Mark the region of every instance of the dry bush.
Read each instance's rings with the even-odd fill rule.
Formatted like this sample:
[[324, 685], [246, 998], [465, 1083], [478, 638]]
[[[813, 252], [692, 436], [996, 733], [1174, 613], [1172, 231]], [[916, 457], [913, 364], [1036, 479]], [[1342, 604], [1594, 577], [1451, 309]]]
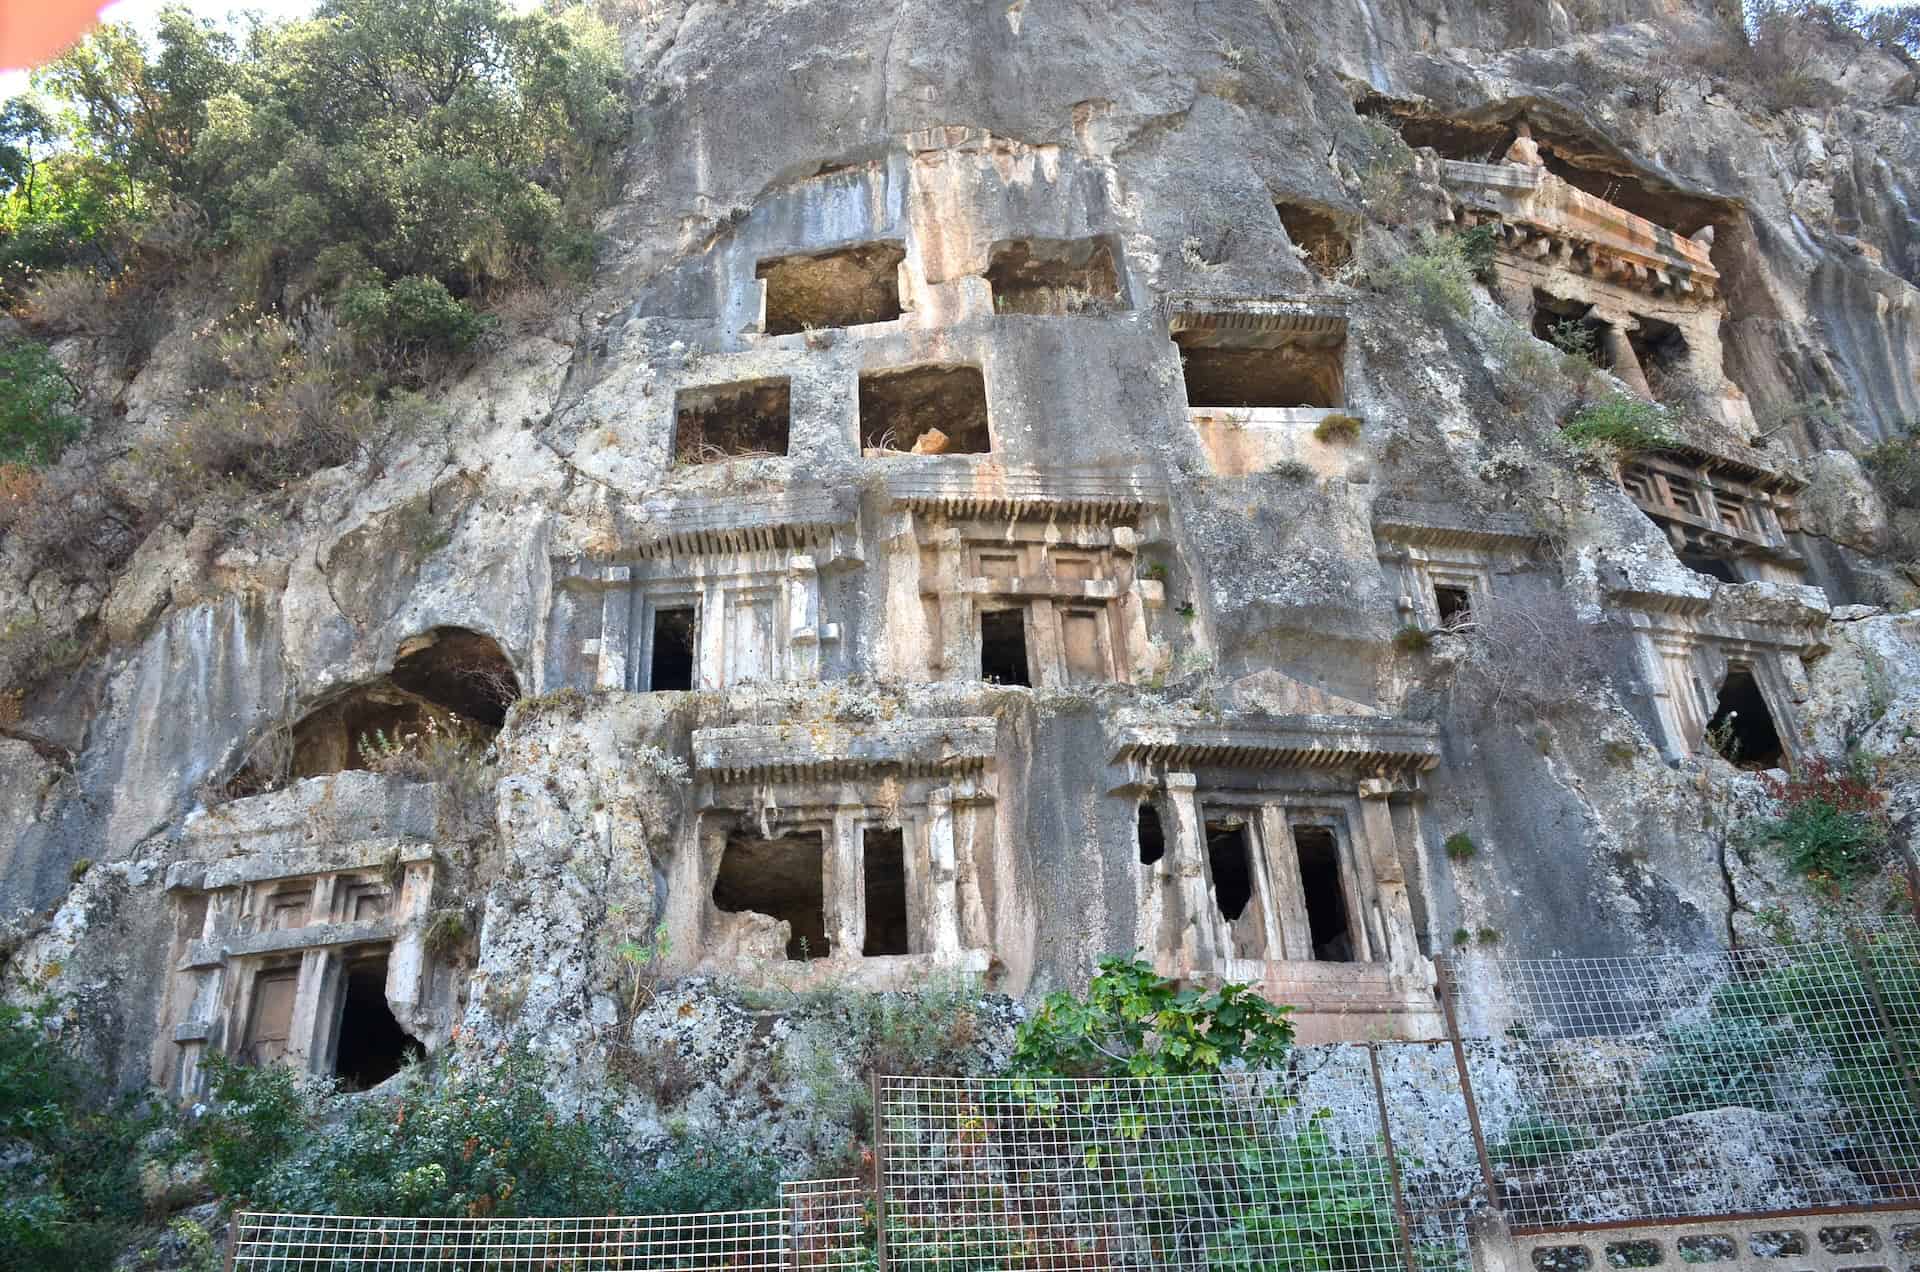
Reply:
[[115, 307], [110, 284], [92, 269], [76, 267], [35, 273], [26, 287], [21, 307], [22, 315], [50, 335], [80, 334], [95, 335], [105, 333], [113, 324]]
[[1566, 593], [1556, 590], [1518, 596], [1495, 596], [1476, 601], [1471, 622], [1449, 630], [1461, 642], [1454, 663], [1452, 702], [1454, 710], [1507, 722], [1531, 718], [1592, 695], [1593, 687], [1608, 674], [1609, 644], [1606, 627], [1582, 621]]

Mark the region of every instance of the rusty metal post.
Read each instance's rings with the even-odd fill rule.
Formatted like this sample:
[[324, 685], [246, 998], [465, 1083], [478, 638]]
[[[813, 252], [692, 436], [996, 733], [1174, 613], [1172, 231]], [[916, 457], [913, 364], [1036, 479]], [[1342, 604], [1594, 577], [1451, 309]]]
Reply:
[[1378, 1044], [1369, 1040], [1367, 1048], [1382, 1133], [1383, 1144], [1387, 1159], [1393, 1200], [1407, 1272], [1418, 1272], [1412, 1241], [1409, 1217], [1406, 1209], [1378, 1055]]
[[1857, 929], [1848, 929], [1847, 941], [1868, 990], [1879, 1025], [1887, 1040], [1891, 1057], [1901, 1073], [1908, 1096], [1916, 1114], [1920, 1114], [1920, 1082], [1889, 1011], [1879, 979], [1873, 966], [1871, 952], [1862, 933]]
[[237, 1256], [237, 1237], [240, 1215], [238, 1211], [230, 1216], [226, 1234], [224, 1260], [224, 1272], [234, 1272]]
[[1499, 1197], [1458, 1025], [1454, 997], [1454, 980], [1451, 958], [1442, 957], [1435, 960], [1438, 977], [1437, 988], [1440, 996], [1448, 1037], [1455, 1062], [1471, 1133], [1479, 1162], [1489, 1206], [1499, 1210]]
[[874, 1200], [876, 1231], [876, 1259], [879, 1272], [885, 1272], [888, 1266], [887, 1243], [886, 1176], [886, 1122], [883, 1100], [883, 1080], [877, 1068], [871, 1076], [873, 1119]]

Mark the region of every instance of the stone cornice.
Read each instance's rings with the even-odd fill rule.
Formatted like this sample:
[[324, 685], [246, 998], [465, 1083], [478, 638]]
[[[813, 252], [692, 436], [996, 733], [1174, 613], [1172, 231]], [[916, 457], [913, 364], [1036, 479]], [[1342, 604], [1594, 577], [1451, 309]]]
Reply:
[[1288, 345], [1333, 346], [1347, 338], [1348, 304], [1344, 298], [1331, 297], [1308, 300], [1228, 298], [1176, 296], [1167, 301], [1169, 331], [1173, 334], [1200, 333], [1199, 343], [1241, 344], [1278, 347]]
[[616, 535], [620, 546], [611, 552], [557, 559], [556, 572], [562, 583], [603, 583], [620, 570], [621, 563], [689, 555], [716, 555], [755, 551], [820, 549], [829, 546], [837, 533], [851, 527], [857, 521], [857, 500], [853, 491], [801, 490], [717, 496], [686, 496], [652, 501], [642, 506], [638, 518], [623, 518]]
[[1265, 717], [1221, 724], [1121, 722], [1110, 733], [1113, 763], [1134, 761], [1185, 769], [1203, 766], [1250, 769], [1319, 769], [1348, 770], [1367, 775], [1388, 772], [1416, 772], [1434, 768], [1440, 756], [1437, 726], [1394, 718], [1323, 716]]
[[1539, 542], [1541, 535], [1525, 517], [1506, 513], [1469, 513], [1448, 505], [1398, 500], [1379, 500], [1373, 508], [1373, 529], [1376, 539], [1425, 547], [1459, 547], [1524, 552]]
[[888, 497], [895, 506], [965, 518], [1067, 519], [1117, 521], [1135, 520], [1148, 508], [1166, 503], [1166, 487], [1158, 477], [1138, 471], [1086, 472], [969, 463], [933, 463], [904, 460], [885, 478]]

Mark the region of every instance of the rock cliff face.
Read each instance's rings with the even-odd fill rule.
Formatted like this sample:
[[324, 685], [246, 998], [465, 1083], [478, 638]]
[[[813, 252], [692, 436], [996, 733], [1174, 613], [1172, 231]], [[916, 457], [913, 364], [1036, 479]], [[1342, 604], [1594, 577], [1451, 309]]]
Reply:
[[[1845, 904], [1897, 905], [1912, 852], [1920, 683], [1914, 580], [1888, 553], [1885, 510], [1854, 456], [1920, 416], [1920, 131], [1908, 65], [1841, 40], [1816, 67], [1834, 105], [1776, 113], [1692, 59], [1726, 37], [1714, 13], [1681, 3], [1334, 5], [804, 0], [763, 3], [640, 3], [626, 28], [634, 127], [594, 286], [575, 311], [502, 337], [433, 397], [431, 419], [379, 458], [307, 481], [280, 524], [165, 528], [102, 598], [13, 572], [12, 604], [56, 622], [98, 610], [111, 646], [65, 683], [40, 688], [0, 739], [0, 895], [14, 922], [9, 987], [74, 993], [103, 1071], [190, 1095], [209, 1047], [375, 1080], [401, 1045], [530, 1034], [579, 1093], [662, 1046], [737, 1103], [805, 1101], [805, 1056], [834, 1054], [832, 1023], [755, 1016], [751, 995], [836, 986], [890, 990], [964, 976], [1013, 999], [1084, 981], [1097, 954], [1141, 948], [1171, 975], [1258, 981], [1318, 1038], [1432, 1034], [1436, 956], [1695, 949], [1816, 927], [1835, 911], [1742, 829], [1770, 809], [1760, 771], [1856, 752], [1877, 769], [1896, 819], [1885, 870]], [[1671, 406], [1669, 444], [1639, 456], [1577, 450], [1559, 426], [1613, 395]], [[133, 433], [186, 408], [167, 350], [193, 337], [187, 313], [121, 397]], [[1450, 302], [1421, 276], [1456, 259], [1428, 230], [1475, 235], [1479, 278]], [[1584, 331], [1604, 371], [1574, 366], [1540, 336]], [[1498, 996], [1498, 960], [1467, 957], [1471, 990]], [[114, 375], [78, 340], [59, 350], [83, 376]], [[751, 1059], [782, 1047], [787, 1077], [760, 1080]], [[980, 1045], [1004, 1044], [1005, 1003]]]

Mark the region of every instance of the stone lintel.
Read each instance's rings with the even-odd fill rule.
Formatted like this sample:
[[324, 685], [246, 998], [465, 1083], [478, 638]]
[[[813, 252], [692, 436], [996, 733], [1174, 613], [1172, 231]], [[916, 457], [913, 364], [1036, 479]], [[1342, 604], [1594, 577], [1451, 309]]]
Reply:
[[199, 968], [217, 966], [234, 957], [252, 957], [355, 944], [394, 940], [396, 928], [392, 922], [383, 920], [364, 923], [319, 924], [223, 937], [216, 941], [197, 941], [190, 944], [183, 968]]
[[624, 521], [616, 533], [621, 546], [615, 553], [556, 559], [556, 578], [562, 585], [585, 586], [626, 582], [622, 560], [649, 560], [695, 555], [721, 555], [757, 551], [806, 551], [830, 547], [837, 533], [852, 527], [857, 519], [857, 505], [852, 491], [781, 491], [721, 497], [689, 496], [645, 503], [637, 520]]
[[315, 841], [350, 842], [387, 837], [431, 840], [437, 827], [431, 783], [355, 769], [297, 781], [280, 790], [236, 800], [190, 815], [183, 836], [184, 845], [197, 858], [209, 861], [245, 848], [254, 851], [310, 851]]
[[1168, 303], [1170, 334], [1191, 337], [1181, 343], [1241, 347], [1332, 347], [1346, 340], [1348, 324], [1348, 304], [1343, 298], [1319, 298], [1311, 300], [1191, 297], [1172, 297]]
[[695, 769], [718, 779], [807, 780], [885, 768], [919, 774], [982, 768], [996, 751], [996, 724], [993, 718], [976, 716], [862, 723], [828, 722], [757, 726], [730, 726], [695, 730], [692, 745]]
[[1541, 535], [1526, 518], [1510, 513], [1471, 513], [1445, 505], [1399, 500], [1380, 500], [1374, 505], [1373, 526], [1376, 539], [1423, 547], [1472, 548], [1493, 551], [1526, 552], [1538, 544]]
[[1203, 725], [1136, 723], [1122, 725], [1111, 734], [1114, 762], [1140, 761], [1184, 769], [1200, 767], [1351, 770], [1357, 774], [1424, 771], [1437, 766], [1440, 751], [1437, 726], [1383, 717], [1289, 716], [1222, 725]]
[[207, 864], [200, 888], [213, 890], [294, 877], [340, 873], [432, 860], [433, 845], [424, 841], [392, 838], [313, 847], [298, 851], [274, 850]]
[[211, 1021], [197, 1020], [189, 1020], [176, 1025], [172, 1032], [172, 1038], [175, 1043], [202, 1042], [210, 1038], [213, 1026]]
[[1150, 473], [1130, 471], [1086, 472], [921, 459], [888, 461], [898, 467], [885, 478], [888, 496], [895, 506], [959, 518], [1064, 519], [1112, 521], [1136, 521], [1148, 507], [1166, 504], [1167, 492], [1163, 481]]

